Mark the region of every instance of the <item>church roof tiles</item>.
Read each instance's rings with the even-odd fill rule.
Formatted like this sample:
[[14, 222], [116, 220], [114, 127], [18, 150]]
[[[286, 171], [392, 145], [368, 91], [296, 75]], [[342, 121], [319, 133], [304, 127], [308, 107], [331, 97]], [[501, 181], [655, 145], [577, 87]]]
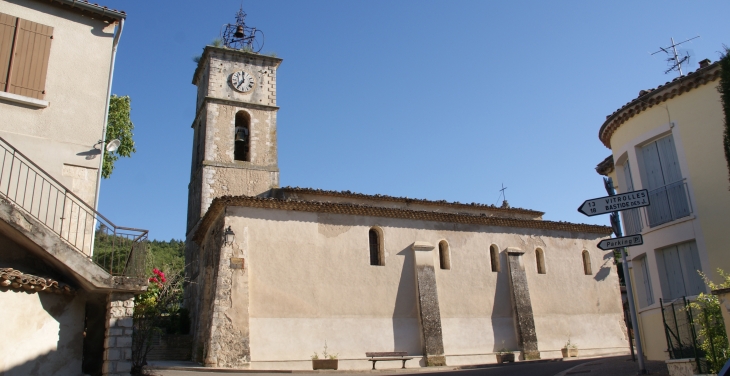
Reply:
[[279, 190], [291, 193], [301, 193], [340, 197], [345, 197], [361, 199], [375, 199], [381, 201], [385, 201], [411, 203], [417, 203], [432, 206], [447, 206], [459, 208], [469, 208], [486, 209], [493, 212], [513, 213], [528, 214], [537, 216], [541, 216], [546, 213], [534, 210], [519, 208], [514, 208], [510, 207], [506, 208], [472, 202], [472, 203], [449, 202], [445, 200], [432, 200], [404, 197], [398, 197], [378, 194], [370, 195], [348, 191], [335, 191], [318, 189], [294, 187], [284, 187]]
[[210, 226], [215, 222], [226, 207], [233, 206], [285, 210], [350, 215], [369, 216], [427, 221], [431, 221], [518, 228], [525, 228], [574, 232], [592, 233], [607, 236], [612, 232], [611, 227], [558, 221], [531, 220], [458, 213], [449, 213], [395, 208], [379, 207], [357, 204], [291, 200], [243, 196], [223, 196], [213, 200], [194, 236], [193, 240], [200, 244]]

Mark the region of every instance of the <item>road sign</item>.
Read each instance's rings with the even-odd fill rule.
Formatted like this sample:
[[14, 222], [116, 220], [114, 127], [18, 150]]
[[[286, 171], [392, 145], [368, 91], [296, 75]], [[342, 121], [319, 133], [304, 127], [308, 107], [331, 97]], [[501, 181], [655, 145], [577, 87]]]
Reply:
[[598, 248], [605, 250], [610, 250], [618, 248], [634, 246], [641, 245], [643, 244], [643, 237], [639, 234], [635, 235], [617, 238], [605, 239], [598, 244]]
[[584, 201], [584, 202], [578, 209], [578, 211], [588, 216], [592, 216], [604, 214], [617, 211], [627, 210], [650, 205], [648, 196], [648, 192], [645, 188], [644, 190], [629, 192], [612, 196], [608, 196]]

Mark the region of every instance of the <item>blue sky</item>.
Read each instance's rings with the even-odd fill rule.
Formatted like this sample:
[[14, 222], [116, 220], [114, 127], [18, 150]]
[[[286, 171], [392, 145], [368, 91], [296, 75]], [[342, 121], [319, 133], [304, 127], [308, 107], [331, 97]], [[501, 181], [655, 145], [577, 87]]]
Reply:
[[[704, 58], [717, 60], [724, 44], [730, 44], [727, 16], [730, 12], [730, 2], [648, 1], [641, 2], [533, 1], [244, 1], [248, 24], [265, 32], [264, 53], [274, 52], [284, 60], [277, 74], [279, 164], [282, 185], [496, 205], [502, 183], [511, 206], [546, 211], [545, 219], [608, 225], [608, 216], [587, 218], [575, 210], [584, 200], [605, 195], [600, 177], [593, 168], [610, 153], [596, 137], [605, 117], [638, 95], [639, 90], [659, 86], [677, 75], [665, 73], [664, 55], [649, 55], [674, 40], [702, 37], [682, 46], [693, 54], [690, 71]], [[103, 0], [102, 5], [127, 11], [128, 17], [119, 46], [112, 93], [131, 96], [137, 154], [118, 161], [112, 177], [102, 181], [100, 211], [118, 225], [150, 229], [151, 239], [184, 239], [196, 92], [191, 82], [195, 64], [191, 59], [220, 34], [221, 25], [232, 21], [241, 1], [139, 1]]]

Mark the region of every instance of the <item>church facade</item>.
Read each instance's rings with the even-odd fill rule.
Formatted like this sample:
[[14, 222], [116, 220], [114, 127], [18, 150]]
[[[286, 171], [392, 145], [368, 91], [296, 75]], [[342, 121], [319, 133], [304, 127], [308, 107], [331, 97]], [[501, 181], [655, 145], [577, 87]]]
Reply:
[[[311, 356], [325, 347], [339, 358], [339, 369], [371, 369], [364, 352], [403, 351], [416, 358], [407, 367], [491, 363], [499, 351], [516, 352], [522, 359], [559, 358], [565, 342], [578, 343], [580, 355], [626, 354], [629, 348], [613, 254], [599, 250], [595, 244], [612, 233], [609, 227], [542, 220], [542, 212], [523, 209], [296, 188], [279, 188], [276, 134], [276, 72], [282, 59], [231, 49], [207, 46], [192, 80], [199, 87], [194, 132], [187, 232], [185, 305], [192, 311], [193, 359], [208, 366], [260, 369], [311, 369]], [[400, 362], [386, 362], [381, 367], [400, 367]]]

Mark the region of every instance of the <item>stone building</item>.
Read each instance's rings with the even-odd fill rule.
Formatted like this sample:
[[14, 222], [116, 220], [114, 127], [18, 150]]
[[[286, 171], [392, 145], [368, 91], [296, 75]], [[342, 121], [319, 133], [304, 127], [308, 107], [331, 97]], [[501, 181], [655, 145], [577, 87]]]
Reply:
[[[98, 213], [96, 209], [107, 109], [116, 49], [126, 14], [106, 7], [75, 0], [0, 0], [0, 220], [0, 306], [4, 314], [0, 324], [0, 375], [122, 375], [130, 371], [133, 295], [146, 290], [147, 281], [137, 276], [139, 257], [143, 254], [147, 231], [119, 228]], [[116, 247], [106, 247], [109, 237], [100, 237], [108, 231], [117, 240]]]
[[[370, 369], [365, 352], [406, 351], [417, 359], [408, 366], [456, 365], [495, 362], [495, 354], [502, 349], [516, 352], [526, 359], [559, 357], [567, 340], [578, 344], [582, 355], [628, 354], [628, 349], [618, 281], [611, 253], [599, 250], [595, 244], [612, 233], [608, 227], [542, 220], [542, 212], [531, 210], [298, 188], [280, 188], [277, 161], [276, 74], [282, 59], [242, 51], [206, 46], [192, 81], [198, 88], [197, 113], [192, 125], [194, 131], [187, 231], [187, 283], [185, 298], [193, 320], [193, 359], [208, 366], [261, 369], [311, 369], [310, 357], [327, 343], [329, 352], [338, 354], [340, 369]], [[400, 362], [389, 362], [382, 367], [400, 367]]]

